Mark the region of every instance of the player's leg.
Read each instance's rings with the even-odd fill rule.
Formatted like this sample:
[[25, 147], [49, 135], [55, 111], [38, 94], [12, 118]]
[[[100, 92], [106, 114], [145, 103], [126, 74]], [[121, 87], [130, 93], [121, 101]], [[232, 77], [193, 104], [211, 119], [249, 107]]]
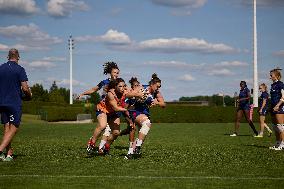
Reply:
[[109, 125], [108, 123], [103, 133], [99, 147], [99, 151], [98, 149], [99, 154], [103, 154], [103, 150], [106, 143], [108, 139], [109, 136], [110, 138], [111, 133], [111, 129]]
[[260, 127], [260, 131], [259, 131], [258, 135], [255, 136], [259, 137], [263, 137], [263, 135], [265, 124], [265, 116], [264, 115], [260, 115], [259, 118]]
[[97, 126], [94, 131], [91, 140], [89, 140], [87, 148], [87, 152], [90, 154], [92, 154], [94, 151], [96, 142], [102, 131], [106, 128], [107, 124], [107, 115], [105, 113], [101, 112], [97, 115], [97, 119], [98, 121]]
[[258, 133], [252, 121], [252, 120], [249, 119], [249, 117], [250, 111], [248, 110], [243, 110], [244, 115], [248, 123], [253, 131], [255, 135], [258, 135]]
[[[7, 146], [6, 148], [7, 156], [12, 156], [13, 154], [13, 150], [11, 145], [11, 141]], [[4, 133], [5, 133], [9, 132], [10, 128], [10, 124], [8, 123], [6, 124], [4, 124]]]
[[120, 117], [118, 116], [113, 116], [115, 117], [111, 117], [109, 121], [109, 125], [111, 129], [111, 135], [109, 136], [105, 145], [105, 149], [104, 150], [105, 154], [109, 153], [110, 147], [110, 146], [114, 141], [115, 140], [116, 140], [120, 133]]
[[276, 114], [272, 112], [271, 114], [271, 118], [273, 126], [272, 127], [274, 131], [276, 140], [276, 143], [272, 146], [268, 148], [273, 150], [277, 148], [278, 148], [281, 142], [280, 141], [280, 133], [277, 126]]
[[284, 125], [283, 127], [284, 121], [284, 114], [276, 114], [275, 116], [277, 124], [278, 134], [278, 138], [280, 139], [278, 139], [280, 143], [277, 149], [276, 147], [275, 150], [283, 150], [284, 148]]
[[10, 124], [10, 129], [6, 132], [4, 132], [4, 135], [2, 141], [0, 145], [0, 160], [4, 160], [3, 157], [3, 155], [5, 159], [5, 157], [3, 153], [4, 149], [11, 143], [13, 138], [17, 132], [18, 131], [18, 127], [14, 126], [16, 125]]
[[151, 122], [148, 117], [144, 114], [141, 114], [137, 116], [135, 122], [140, 125], [141, 128], [140, 129], [138, 134], [138, 138], [135, 141], [135, 148], [134, 153], [140, 155], [141, 153], [141, 147], [151, 127]]
[[[20, 125], [22, 112], [20, 107], [6, 107], [4, 108], [5, 109], [1, 108], [1, 121], [3, 125], [4, 123], [4, 133], [1, 144], [0, 145], [0, 159], [5, 161], [7, 157], [4, 159], [3, 160], [4, 155], [3, 152], [5, 148], [8, 148], [8, 151], [6, 152], [11, 153], [11, 150], [9, 151], [13, 138], [16, 134]], [[8, 158], [9, 161], [13, 159], [12, 158]]]
[[239, 131], [241, 118], [242, 118], [243, 114], [242, 110], [238, 109], [240, 110], [237, 110], [235, 118], [235, 125], [234, 129], [235, 129], [234, 133], [229, 136], [237, 136]]

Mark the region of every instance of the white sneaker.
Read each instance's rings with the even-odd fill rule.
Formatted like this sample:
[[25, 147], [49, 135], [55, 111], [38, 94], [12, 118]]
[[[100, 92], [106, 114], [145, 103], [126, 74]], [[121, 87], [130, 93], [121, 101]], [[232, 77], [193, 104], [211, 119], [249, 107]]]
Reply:
[[273, 150], [277, 150], [276, 151], [284, 150], [284, 146], [278, 146], [278, 147]]
[[230, 135], [232, 137], [236, 137], [237, 135], [238, 134], [234, 133]]
[[270, 147], [269, 148], [269, 149], [274, 150], [280, 146], [280, 144], [276, 143], [274, 146]]

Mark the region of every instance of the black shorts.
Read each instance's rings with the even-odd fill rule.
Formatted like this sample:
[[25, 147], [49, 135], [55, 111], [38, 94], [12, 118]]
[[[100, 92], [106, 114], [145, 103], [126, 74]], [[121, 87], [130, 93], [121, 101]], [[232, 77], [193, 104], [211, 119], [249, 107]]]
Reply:
[[19, 127], [21, 121], [22, 111], [21, 107], [11, 106], [0, 106], [1, 122], [2, 124], [6, 124], [9, 123], [15, 125], [17, 127]]

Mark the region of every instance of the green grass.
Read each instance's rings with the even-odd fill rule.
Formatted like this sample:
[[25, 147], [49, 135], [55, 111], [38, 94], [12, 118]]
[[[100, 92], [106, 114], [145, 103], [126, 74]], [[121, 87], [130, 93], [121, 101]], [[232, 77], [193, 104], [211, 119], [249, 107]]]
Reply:
[[25, 116], [19, 132], [13, 143], [17, 157], [14, 162], [0, 162], [0, 188], [72, 188], [175, 188], [283, 188], [284, 182], [283, 170], [284, 166], [284, 151], [271, 151], [267, 148], [273, 144], [274, 138], [251, 138], [251, 132], [246, 124], [241, 124], [241, 136], [232, 138], [228, 136], [234, 124], [206, 124], [202, 123], [154, 124], [152, 129], [143, 147], [143, 155], [141, 159], [131, 160], [124, 160], [123, 156], [127, 153], [128, 141], [127, 137], [120, 137], [111, 147], [111, 156], [87, 158], [85, 154], [85, 145], [93, 130], [94, 124], [73, 125], [53, 124], [35, 120], [30, 116]]

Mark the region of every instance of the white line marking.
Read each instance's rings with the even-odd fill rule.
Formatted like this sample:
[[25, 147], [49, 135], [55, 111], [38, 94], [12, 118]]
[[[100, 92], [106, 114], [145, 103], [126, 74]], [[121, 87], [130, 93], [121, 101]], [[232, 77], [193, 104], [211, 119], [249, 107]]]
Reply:
[[16, 175], [0, 175], [0, 179], [2, 177], [33, 177], [52, 178], [117, 178], [124, 179], [122, 178], [129, 179], [176, 179], [194, 179], [198, 180], [207, 179], [228, 180], [284, 180], [284, 177], [228, 177], [208, 176], [184, 176], [178, 177], [156, 176], [130, 176], [124, 175], [126, 176], [113, 175], [107, 176], [109, 175], [102, 176], [104, 175], [98, 176], [100, 175], [20, 175], [14, 174]]

